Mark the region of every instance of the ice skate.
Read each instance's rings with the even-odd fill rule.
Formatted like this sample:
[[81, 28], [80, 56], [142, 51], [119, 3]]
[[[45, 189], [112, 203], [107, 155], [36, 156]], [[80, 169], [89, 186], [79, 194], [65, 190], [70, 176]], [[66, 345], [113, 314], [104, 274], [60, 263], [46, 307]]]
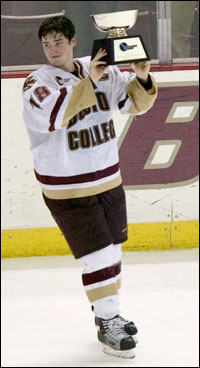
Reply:
[[119, 324], [117, 316], [113, 318], [108, 320], [104, 320], [99, 317], [97, 322], [98, 335], [98, 339], [103, 345], [103, 352], [107, 354], [119, 357], [126, 358], [134, 358], [135, 356], [134, 347], [135, 349], [136, 344], [133, 338], [124, 331]]
[[[136, 344], [138, 343], [138, 337], [137, 335], [138, 331], [136, 326], [132, 321], [128, 321], [128, 320], [119, 315], [118, 315], [116, 316], [115, 317], [115, 321], [121, 329], [125, 331], [127, 334], [132, 336]], [[95, 324], [96, 326], [99, 325], [101, 319], [95, 316]]]

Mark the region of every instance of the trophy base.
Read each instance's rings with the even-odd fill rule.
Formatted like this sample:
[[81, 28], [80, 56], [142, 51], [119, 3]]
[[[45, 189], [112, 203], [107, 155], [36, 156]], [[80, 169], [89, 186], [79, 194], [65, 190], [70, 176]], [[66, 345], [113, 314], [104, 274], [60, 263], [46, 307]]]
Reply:
[[94, 40], [93, 45], [91, 59], [93, 59], [97, 53], [100, 48], [106, 49], [107, 55], [100, 60], [106, 61], [108, 66], [109, 65], [127, 64], [135, 62], [150, 60], [150, 58], [148, 54], [142, 39], [141, 36], [129, 36], [125, 37], [107, 38], [98, 40]]

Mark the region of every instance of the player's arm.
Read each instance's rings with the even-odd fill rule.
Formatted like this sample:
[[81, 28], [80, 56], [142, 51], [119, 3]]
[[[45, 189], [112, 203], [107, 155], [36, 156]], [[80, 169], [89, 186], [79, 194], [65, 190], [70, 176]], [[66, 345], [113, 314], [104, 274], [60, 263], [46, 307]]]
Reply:
[[70, 120], [77, 114], [81, 111], [94, 105], [97, 103], [96, 98], [96, 96], [94, 92], [94, 87], [90, 77], [86, 77], [73, 85], [71, 91], [67, 106], [65, 109], [64, 114], [62, 120], [61, 128], [62, 128], [68, 125]]
[[152, 107], [154, 103], [157, 96], [157, 86], [154, 78], [149, 74], [150, 68], [150, 62], [148, 61], [141, 62], [133, 63], [132, 62], [131, 66], [133, 70], [136, 74], [136, 78], [130, 81], [127, 87], [127, 93], [129, 98], [131, 102], [131, 105], [128, 112], [133, 114], [137, 114], [145, 112]]
[[115, 92], [116, 100], [116, 106], [120, 111], [121, 113], [138, 115], [144, 113], [152, 107], [156, 99], [157, 95], [157, 86], [154, 78], [149, 74], [150, 64], [148, 61], [145, 65], [141, 62], [138, 63], [131, 66], [136, 74], [136, 76], [129, 72], [120, 72], [119, 68], [114, 67], [114, 76], [112, 84]]
[[83, 79], [79, 82], [73, 85], [72, 89], [72, 93], [66, 109], [64, 114], [63, 121], [61, 127], [68, 125], [70, 119], [75, 115], [81, 111], [96, 104], [97, 103], [96, 98], [94, 91], [95, 87], [95, 82], [100, 79], [103, 75], [105, 71], [107, 63], [99, 60], [107, 54], [106, 50], [100, 49], [94, 58], [90, 63], [90, 72], [89, 76]]
[[46, 85], [46, 84], [36, 73], [28, 77], [25, 82], [23, 90], [24, 108], [25, 123], [33, 130], [40, 131], [41, 133], [45, 133], [60, 129], [68, 125], [69, 121], [77, 114], [84, 109], [92, 106], [96, 104], [96, 98], [93, 84], [89, 76], [74, 84], [66, 88], [56, 89]]

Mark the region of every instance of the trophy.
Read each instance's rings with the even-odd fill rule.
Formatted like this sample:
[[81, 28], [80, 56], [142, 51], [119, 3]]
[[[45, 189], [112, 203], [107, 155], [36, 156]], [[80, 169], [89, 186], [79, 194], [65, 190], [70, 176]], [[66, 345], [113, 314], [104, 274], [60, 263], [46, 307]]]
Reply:
[[108, 35], [103, 39], [94, 40], [93, 45], [91, 58], [93, 59], [100, 48], [106, 49], [107, 55], [100, 60], [106, 61], [108, 65], [124, 64], [141, 61], [150, 60], [150, 58], [148, 54], [142, 39], [140, 35], [128, 36], [125, 30], [132, 28], [136, 22], [137, 16], [137, 10], [127, 10], [129, 11], [124, 11], [102, 14], [90, 15], [93, 21], [96, 28], [102, 32], [108, 32]]

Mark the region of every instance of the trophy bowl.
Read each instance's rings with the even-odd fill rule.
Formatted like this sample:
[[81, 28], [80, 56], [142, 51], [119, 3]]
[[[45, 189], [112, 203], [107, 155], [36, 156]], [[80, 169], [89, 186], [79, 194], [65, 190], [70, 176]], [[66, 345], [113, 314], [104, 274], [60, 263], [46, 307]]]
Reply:
[[96, 27], [99, 31], [106, 32], [110, 29], [115, 28], [124, 28], [128, 29], [133, 27], [136, 22], [138, 10], [127, 10], [129, 11], [124, 11], [116, 12], [101, 14], [91, 15], [91, 17]]
[[124, 64], [139, 61], [150, 60], [149, 56], [145, 47], [141, 35], [128, 35], [126, 31], [134, 26], [136, 22], [138, 10], [129, 10], [127, 11], [123, 11], [110, 13], [90, 15], [95, 26], [99, 31], [108, 33], [104, 39], [98, 39], [93, 41], [93, 46], [91, 55], [92, 59], [94, 58], [100, 48], [107, 50], [107, 55], [100, 60], [106, 61], [107, 65]]

